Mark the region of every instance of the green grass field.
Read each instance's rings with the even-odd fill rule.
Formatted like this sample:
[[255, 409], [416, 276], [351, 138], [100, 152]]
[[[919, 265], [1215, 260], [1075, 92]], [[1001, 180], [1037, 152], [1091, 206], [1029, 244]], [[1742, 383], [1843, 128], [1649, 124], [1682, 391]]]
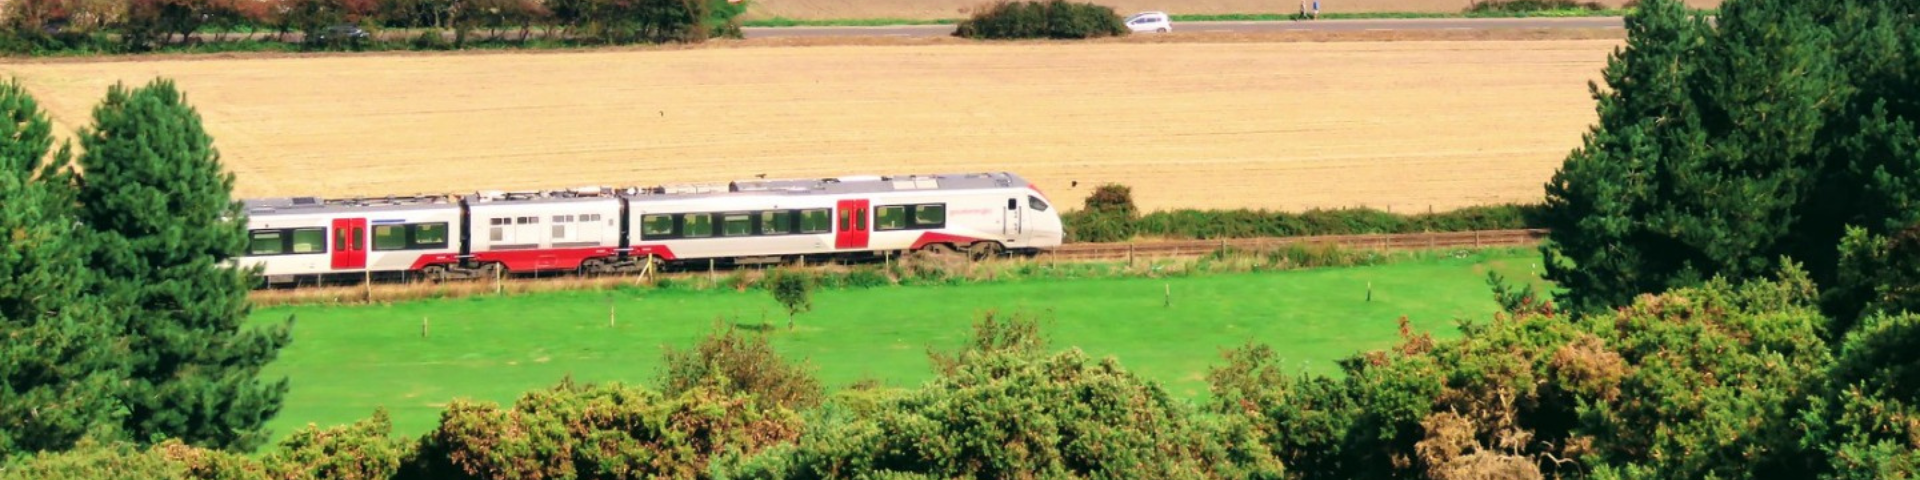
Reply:
[[[1417, 329], [1452, 338], [1457, 317], [1484, 320], [1496, 309], [1483, 279], [1488, 268], [1514, 279], [1529, 278], [1538, 255], [1510, 249], [1460, 258], [1410, 260], [1391, 265], [1159, 279], [1125, 278], [1066, 281], [1023, 281], [940, 287], [900, 287], [816, 291], [814, 312], [799, 315], [796, 330], [787, 331], [779, 307], [765, 291], [632, 289], [422, 301], [380, 306], [280, 307], [257, 310], [257, 322], [298, 316], [293, 342], [266, 375], [292, 379], [285, 409], [270, 426], [278, 438], [305, 424], [341, 424], [368, 416], [377, 405], [389, 408], [399, 435], [418, 435], [433, 426], [447, 401], [459, 397], [505, 402], [570, 375], [579, 380], [653, 383], [664, 345], [686, 346], [719, 324], [759, 325], [763, 317], [774, 326], [767, 332], [783, 355], [809, 361], [830, 388], [872, 378], [893, 386], [913, 386], [930, 378], [926, 349], [958, 347], [981, 312], [991, 309], [1039, 313], [1057, 350], [1074, 345], [1096, 356], [1115, 356], [1131, 370], [1158, 381], [1179, 397], [1205, 397], [1204, 371], [1218, 362], [1220, 349], [1254, 341], [1270, 343], [1298, 370], [1321, 373], [1334, 372], [1333, 361], [1363, 350], [1385, 347], [1396, 341], [1396, 318], [1405, 313]], [[609, 305], [614, 307], [618, 323], [609, 327]], [[428, 319], [430, 336], [422, 338], [422, 317]], [[1165, 306], [1166, 289], [1171, 288], [1172, 306]]]

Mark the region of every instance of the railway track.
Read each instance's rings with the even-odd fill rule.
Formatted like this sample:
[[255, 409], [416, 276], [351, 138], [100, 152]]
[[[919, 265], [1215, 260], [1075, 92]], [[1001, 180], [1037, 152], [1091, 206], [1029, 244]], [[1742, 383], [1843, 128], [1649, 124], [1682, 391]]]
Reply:
[[[1546, 236], [1545, 229], [1398, 234], [1339, 235], [1234, 239], [1155, 241], [1120, 243], [1084, 243], [1068, 244], [1036, 257], [1030, 261], [1088, 261], [1191, 257], [1209, 255], [1224, 248], [1253, 252], [1266, 251], [1291, 245], [1336, 245], [1349, 248], [1393, 250], [1504, 247], [1534, 245]], [[312, 303], [347, 303], [401, 300], [432, 297], [457, 297], [500, 293], [504, 291], [526, 292], [572, 290], [638, 282], [641, 278], [631, 275], [605, 275], [548, 274], [544, 275], [516, 275], [509, 279], [436, 282], [423, 282], [401, 276], [398, 282], [382, 281], [303, 286], [254, 290], [250, 296], [256, 304], [273, 305]], [[701, 275], [711, 276], [715, 273], [702, 267], [663, 274], [672, 276]], [[720, 266], [716, 271], [732, 270]]]
[[1221, 249], [1266, 250], [1292, 245], [1337, 245], [1346, 247], [1403, 250], [1408, 249], [1471, 248], [1534, 245], [1545, 237], [1547, 229], [1521, 229], [1456, 232], [1437, 232], [1402, 234], [1380, 234], [1197, 240], [1157, 241], [1149, 242], [1067, 244], [1041, 256], [1064, 260], [1104, 260], [1140, 257], [1194, 256], [1210, 254]]

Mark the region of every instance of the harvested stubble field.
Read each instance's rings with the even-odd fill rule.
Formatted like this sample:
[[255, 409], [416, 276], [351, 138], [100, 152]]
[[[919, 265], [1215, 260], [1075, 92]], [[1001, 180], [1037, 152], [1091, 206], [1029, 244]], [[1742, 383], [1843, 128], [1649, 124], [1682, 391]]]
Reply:
[[1303, 208], [1365, 205], [1401, 211], [1540, 199], [1542, 185], [1594, 118], [1588, 88], [1619, 39], [1519, 41], [1321, 42], [1253, 42], [1199, 38], [1181, 42], [1009, 43], [933, 42], [917, 45], [833, 45], [798, 48], [619, 49], [565, 52], [339, 55], [302, 58], [200, 57], [94, 62], [51, 61], [0, 66], [0, 74], [18, 75], [66, 129], [86, 124], [90, 110], [113, 81], [143, 82], [157, 75], [176, 79], [199, 108], [243, 195], [370, 195], [618, 184], [637, 184], [876, 173], [1011, 170], [1029, 177], [1069, 209], [1100, 181], [1130, 184], [1143, 208]]

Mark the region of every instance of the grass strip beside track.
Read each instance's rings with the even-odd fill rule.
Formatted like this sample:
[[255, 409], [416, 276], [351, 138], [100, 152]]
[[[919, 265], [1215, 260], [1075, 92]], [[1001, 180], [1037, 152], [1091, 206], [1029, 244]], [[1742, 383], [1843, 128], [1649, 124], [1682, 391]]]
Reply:
[[[430, 429], [449, 400], [459, 397], [504, 402], [570, 375], [579, 380], [654, 383], [664, 345], [686, 346], [718, 325], [736, 324], [758, 329], [764, 316], [777, 349], [790, 358], [808, 360], [830, 389], [863, 379], [876, 379], [890, 386], [911, 387], [930, 378], [925, 350], [957, 347], [983, 310], [1040, 313], [1056, 348], [1078, 347], [1094, 355], [1117, 357], [1131, 370], [1163, 383], [1176, 397], [1199, 398], [1206, 395], [1205, 370], [1218, 363], [1218, 350], [1253, 341], [1274, 344], [1290, 368], [1317, 373], [1333, 372], [1333, 360], [1395, 343], [1398, 317], [1408, 315], [1414, 328], [1444, 337], [1456, 336], [1455, 318], [1485, 320], [1496, 308], [1483, 281], [1488, 269], [1515, 279], [1530, 278], [1538, 255], [1521, 250], [1495, 250], [1461, 257], [1441, 256], [1377, 266], [1181, 277], [1014, 281], [982, 284], [823, 290], [815, 293], [813, 312], [799, 316], [796, 330], [787, 331], [778, 306], [765, 291], [625, 289], [421, 301], [359, 307], [315, 306], [262, 308], [254, 316], [261, 323], [297, 316], [293, 343], [266, 372], [269, 378], [287, 376], [293, 385], [284, 410], [270, 426], [280, 438], [307, 422], [331, 426], [367, 417], [377, 405], [390, 409], [398, 434], [412, 436]], [[618, 319], [609, 326], [609, 306]], [[1170, 287], [1172, 305], [1163, 303]]]
[[[1586, 9], [1568, 9], [1525, 12], [1362, 12], [1350, 13], [1322, 12], [1321, 20], [1401, 19], [1480, 18], [1591, 17], [1617, 17], [1627, 15], [1631, 10], [1619, 9], [1590, 10]], [[766, 18], [742, 21], [743, 27], [764, 28], [793, 27], [837, 27], [939, 25], [956, 24], [965, 19], [955, 18], [924, 19], [890, 18], [797, 19], [781, 17]], [[1173, 22], [1243, 21], [1289, 21], [1296, 20], [1297, 13], [1236, 13], [1232, 14], [1172, 14]], [[1117, 12], [1124, 16], [1129, 12]]]

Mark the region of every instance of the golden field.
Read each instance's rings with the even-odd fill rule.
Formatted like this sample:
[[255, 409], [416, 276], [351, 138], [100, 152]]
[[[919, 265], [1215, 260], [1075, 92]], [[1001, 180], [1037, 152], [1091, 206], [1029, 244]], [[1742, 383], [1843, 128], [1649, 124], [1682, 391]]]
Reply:
[[1011, 170], [1034, 180], [1057, 202], [1074, 209], [1094, 183], [1130, 184], [1143, 208], [1304, 208], [1366, 205], [1404, 211], [1540, 199], [1543, 185], [1595, 117], [1587, 89], [1619, 39], [1590, 40], [1273, 43], [939, 43], [921, 45], [650, 49], [505, 53], [334, 55], [299, 58], [188, 58], [3, 65], [0, 73], [19, 76], [66, 130], [86, 124], [92, 107], [115, 80], [139, 83], [160, 75], [176, 80], [202, 114], [243, 196], [390, 194], [699, 181], [862, 174]]
[[[991, 0], [753, 0], [748, 9], [748, 18], [836, 19], [875, 18], [924, 19], [964, 18], [973, 9]], [[1299, 0], [1183, 0], [1175, 3], [1162, 0], [1092, 0], [1096, 3], [1112, 7], [1122, 15], [1140, 11], [1159, 10], [1175, 14], [1247, 14], [1270, 13], [1290, 14], [1299, 11]], [[1445, 13], [1460, 12], [1472, 5], [1473, 0], [1321, 0], [1322, 13]], [[1698, 8], [1715, 8], [1722, 0], [1686, 0], [1688, 5]], [[1618, 8], [1629, 0], [1591, 0], [1604, 6]]]

